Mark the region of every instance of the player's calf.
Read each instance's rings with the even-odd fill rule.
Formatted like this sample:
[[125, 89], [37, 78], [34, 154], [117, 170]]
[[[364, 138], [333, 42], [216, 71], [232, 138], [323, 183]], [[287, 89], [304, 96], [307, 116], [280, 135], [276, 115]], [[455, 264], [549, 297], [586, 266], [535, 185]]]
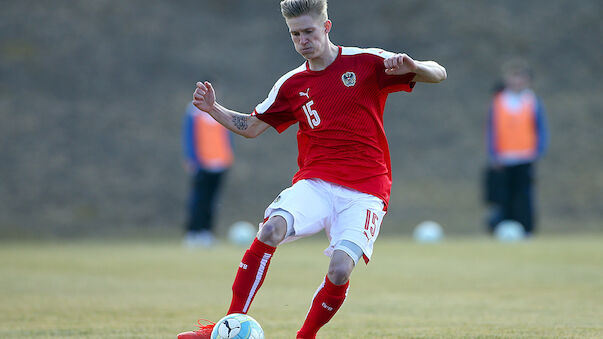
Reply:
[[246, 314], [255, 296], [262, 285], [268, 270], [272, 256], [275, 252], [276, 248], [265, 243], [256, 238], [250, 247], [245, 253], [241, 261], [232, 287], [233, 295], [228, 313], [241, 313]]
[[313, 339], [320, 328], [328, 322], [332, 318], [342, 305], [346, 298], [349, 285], [349, 281], [341, 285], [334, 284], [327, 276], [319, 287], [312, 301], [312, 303], [302, 327], [297, 333], [296, 339]]

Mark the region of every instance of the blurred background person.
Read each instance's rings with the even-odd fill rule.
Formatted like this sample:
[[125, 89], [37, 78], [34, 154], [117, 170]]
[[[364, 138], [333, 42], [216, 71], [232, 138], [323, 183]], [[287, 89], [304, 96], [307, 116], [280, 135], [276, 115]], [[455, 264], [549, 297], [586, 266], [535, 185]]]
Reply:
[[489, 160], [485, 183], [486, 187], [485, 199], [491, 208], [487, 223], [489, 232], [493, 232], [499, 222], [505, 220], [513, 220], [518, 222], [523, 226], [526, 236], [532, 235], [535, 230], [534, 195], [534, 181], [535, 163], [544, 153], [547, 147], [548, 137], [546, 124], [545, 111], [541, 101], [530, 87], [532, 76], [529, 66], [525, 60], [519, 59], [513, 59], [503, 65], [502, 72], [504, 87], [497, 90], [492, 101], [489, 112], [487, 130], [487, 143], [489, 155]]
[[190, 103], [187, 107], [183, 127], [183, 146], [187, 170], [191, 175], [191, 191], [189, 201], [188, 214], [184, 244], [188, 247], [207, 247], [215, 244], [214, 223], [217, 198], [226, 173], [233, 163], [232, 138], [231, 133], [206, 113], [198, 109]]

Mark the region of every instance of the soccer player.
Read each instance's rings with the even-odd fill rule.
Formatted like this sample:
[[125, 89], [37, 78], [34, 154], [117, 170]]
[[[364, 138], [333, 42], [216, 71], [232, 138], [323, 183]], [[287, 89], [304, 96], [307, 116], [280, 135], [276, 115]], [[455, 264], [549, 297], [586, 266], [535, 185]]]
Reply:
[[[434, 61], [415, 61], [407, 54], [396, 54], [382, 50], [337, 46], [330, 41], [329, 36], [333, 24], [327, 17], [327, 0], [283, 0], [280, 5], [296, 51], [304, 57], [305, 63], [280, 77], [263, 102], [257, 105], [251, 114], [243, 114], [226, 108], [216, 101], [216, 94], [210, 82], [198, 82], [193, 95], [194, 105], [234, 132], [248, 138], [257, 137], [271, 126], [281, 133], [292, 125], [298, 123], [298, 171], [293, 178], [293, 185], [281, 192], [265, 211], [264, 221], [256, 238], [242, 258], [232, 288], [233, 293], [228, 313], [247, 313], [254, 298], [264, 280], [272, 257], [278, 245], [314, 234], [324, 229], [331, 244], [324, 252], [331, 257], [327, 273], [315, 294], [304, 322], [296, 338], [315, 338], [318, 330], [330, 320], [346, 299], [351, 272], [361, 258], [368, 264], [388, 203], [391, 185], [391, 170], [388, 146], [384, 131], [383, 116], [384, 106], [389, 93], [399, 91], [411, 92], [416, 82], [438, 83], [446, 78], [446, 70]], [[209, 338], [213, 325], [207, 325], [194, 332], [181, 333], [178, 338]]]

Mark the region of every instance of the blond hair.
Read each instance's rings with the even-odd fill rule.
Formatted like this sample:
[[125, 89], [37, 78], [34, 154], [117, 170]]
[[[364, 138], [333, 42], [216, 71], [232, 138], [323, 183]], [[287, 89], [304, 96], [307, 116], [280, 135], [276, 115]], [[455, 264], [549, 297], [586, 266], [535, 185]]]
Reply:
[[310, 15], [316, 18], [319, 18], [324, 21], [328, 21], [327, 8], [327, 0], [282, 0], [280, 3], [282, 16], [286, 18], [291, 18], [298, 17], [304, 15]]

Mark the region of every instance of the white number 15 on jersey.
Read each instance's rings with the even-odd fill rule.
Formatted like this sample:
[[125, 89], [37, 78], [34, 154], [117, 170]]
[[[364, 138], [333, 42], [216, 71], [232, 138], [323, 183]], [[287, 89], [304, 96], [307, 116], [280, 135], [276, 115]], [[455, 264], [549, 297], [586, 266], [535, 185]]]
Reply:
[[313, 129], [319, 125], [321, 121], [317, 111], [310, 107], [314, 104], [313, 100], [312, 100], [308, 102], [303, 106], [302, 107], [304, 111], [308, 120], [309, 126]]

